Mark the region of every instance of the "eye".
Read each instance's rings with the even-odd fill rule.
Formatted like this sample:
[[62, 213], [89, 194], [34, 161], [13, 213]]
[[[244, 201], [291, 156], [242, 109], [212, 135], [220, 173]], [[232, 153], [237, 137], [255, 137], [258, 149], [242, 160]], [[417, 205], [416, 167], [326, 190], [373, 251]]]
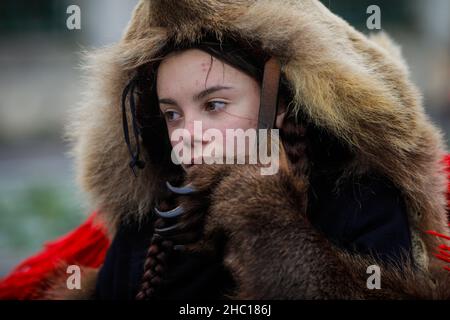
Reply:
[[181, 116], [178, 112], [170, 110], [168, 110], [164, 112], [164, 116], [166, 120], [166, 121], [171, 122], [178, 120]]
[[210, 101], [206, 103], [205, 110], [208, 111], [219, 111], [223, 109], [227, 104], [226, 102], [222, 101], [214, 100], [216, 101]]

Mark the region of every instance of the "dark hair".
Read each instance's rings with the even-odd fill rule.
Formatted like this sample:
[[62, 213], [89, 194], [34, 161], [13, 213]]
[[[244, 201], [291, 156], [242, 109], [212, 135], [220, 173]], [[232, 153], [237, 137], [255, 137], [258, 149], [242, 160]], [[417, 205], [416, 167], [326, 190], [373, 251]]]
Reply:
[[[152, 154], [149, 158], [155, 168], [159, 167], [159, 176], [167, 180], [172, 180], [176, 183], [181, 182], [184, 173], [180, 166], [174, 165], [170, 159], [171, 148], [166, 125], [159, 108], [156, 87], [156, 75], [161, 60], [168, 54], [172, 52], [178, 52], [189, 49], [197, 49], [205, 51], [211, 55], [211, 70], [214, 57], [222, 62], [230, 65], [252, 77], [261, 84], [263, 75], [264, 64], [271, 57], [263, 51], [260, 44], [242, 39], [230, 37], [219, 41], [213, 36], [207, 36], [197, 43], [180, 43], [176, 44], [169, 42], [158, 54], [159, 58], [140, 67], [135, 78], [138, 100], [136, 107], [136, 120], [143, 143], [144, 149], [161, 151]], [[152, 236], [145, 260], [140, 290], [137, 295], [137, 299], [151, 299], [162, 280], [168, 257], [173, 246], [172, 241], [165, 240], [156, 233]], [[290, 102], [291, 94], [283, 75], [278, 93]], [[156, 190], [155, 201], [160, 204], [165, 202], [166, 195], [164, 181], [161, 181], [161, 188]], [[294, 138], [295, 122], [294, 117], [289, 117], [292, 125], [286, 140], [292, 141], [294, 145], [300, 140]], [[300, 148], [301, 152], [295, 151], [297, 161], [301, 161], [301, 156], [305, 148]], [[155, 225], [162, 224], [162, 219], [157, 219], [154, 223]]]

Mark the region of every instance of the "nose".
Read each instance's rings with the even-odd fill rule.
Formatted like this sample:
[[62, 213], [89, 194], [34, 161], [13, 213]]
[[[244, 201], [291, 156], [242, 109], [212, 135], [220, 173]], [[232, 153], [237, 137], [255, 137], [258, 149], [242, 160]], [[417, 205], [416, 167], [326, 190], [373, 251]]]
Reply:
[[203, 146], [208, 143], [208, 141], [204, 139], [204, 134], [203, 134], [205, 129], [203, 125], [203, 122], [197, 118], [185, 118], [184, 128], [187, 135], [188, 134], [189, 135], [189, 139], [184, 139], [185, 143], [191, 142], [189, 146], [186, 146], [191, 148], [192, 154], [194, 154], [194, 150], [197, 154], [199, 150], [197, 150], [193, 149], [197, 147]]
[[185, 159], [189, 161], [188, 163], [192, 163], [192, 159], [198, 158], [201, 154], [199, 150], [202, 145], [200, 142], [202, 138], [201, 139], [202, 134], [198, 137], [198, 124], [192, 119], [185, 117], [184, 126], [184, 135], [183, 139], [184, 147], [189, 150], [190, 159]]

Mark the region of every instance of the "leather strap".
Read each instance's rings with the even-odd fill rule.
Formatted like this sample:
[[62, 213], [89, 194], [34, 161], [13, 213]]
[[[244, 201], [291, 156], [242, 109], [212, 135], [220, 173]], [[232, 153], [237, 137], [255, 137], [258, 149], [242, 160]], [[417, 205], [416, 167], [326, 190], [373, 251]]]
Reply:
[[278, 103], [278, 93], [281, 70], [279, 62], [275, 57], [271, 57], [265, 64], [264, 69], [263, 79], [261, 92], [260, 105], [258, 120], [258, 129], [272, 129], [275, 125], [275, 121], [277, 113]]

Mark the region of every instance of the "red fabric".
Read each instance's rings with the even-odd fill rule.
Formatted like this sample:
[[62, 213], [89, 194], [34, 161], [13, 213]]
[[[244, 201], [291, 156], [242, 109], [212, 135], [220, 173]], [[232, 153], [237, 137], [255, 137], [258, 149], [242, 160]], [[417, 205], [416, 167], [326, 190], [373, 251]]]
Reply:
[[106, 235], [105, 228], [94, 221], [97, 212], [93, 212], [89, 218], [81, 225], [76, 229], [65, 235], [51, 242], [47, 243], [42, 251], [20, 263], [8, 276], [0, 280], [0, 299], [20, 300], [29, 299], [38, 299], [40, 290], [45, 281], [57, 268], [62, 263], [87, 267], [98, 268], [103, 262], [110, 242]]

